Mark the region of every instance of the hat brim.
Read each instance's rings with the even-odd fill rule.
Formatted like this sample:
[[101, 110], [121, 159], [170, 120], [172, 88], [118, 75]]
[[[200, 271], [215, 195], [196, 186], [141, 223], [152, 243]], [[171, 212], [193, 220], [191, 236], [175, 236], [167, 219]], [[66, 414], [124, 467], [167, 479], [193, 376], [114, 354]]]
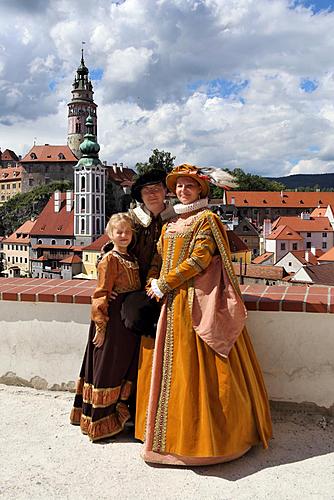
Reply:
[[178, 178], [181, 177], [188, 177], [193, 179], [196, 180], [201, 187], [202, 189], [200, 194], [201, 198], [204, 198], [208, 196], [209, 192], [209, 182], [204, 179], [200, 177], [197, 173], [175, 172], [176, 173], [172, 172], [167, 175], [166, 179], [166, 183], [167, 187], [172, 193], [176, 194], [176, 183]]

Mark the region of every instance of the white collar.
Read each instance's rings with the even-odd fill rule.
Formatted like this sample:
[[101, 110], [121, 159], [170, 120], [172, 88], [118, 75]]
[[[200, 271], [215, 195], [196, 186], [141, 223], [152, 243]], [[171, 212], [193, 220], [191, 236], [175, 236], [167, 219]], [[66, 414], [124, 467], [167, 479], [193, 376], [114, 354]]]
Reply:
[[194, 211], [208, 207], [208, 198], [204, 198], [189, 204], [182, 204], [182, 203], [174, 205], [174, 207], [175, 213], [179, 215], [193, 212]]
[[[144, 204], [139, 205], [133, 209], [133, 212], [139, 221], [144, 227], [148, 227], [151, 223], [153, 218], [151, 213]], [[161, 219], [163, 222], [175, 216], [174, 207], [165, 204], [165, 209], [158, 215], [162, 218]]]

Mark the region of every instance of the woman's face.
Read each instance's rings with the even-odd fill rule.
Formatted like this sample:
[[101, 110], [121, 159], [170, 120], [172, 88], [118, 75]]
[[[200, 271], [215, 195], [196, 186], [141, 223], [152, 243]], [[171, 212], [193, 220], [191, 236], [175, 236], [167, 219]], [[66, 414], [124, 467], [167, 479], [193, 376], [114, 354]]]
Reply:
[[194, 179], [190, 177], [185, 176], [181, 176], [177, 178], [176, 185], [176, 195], [179, 200], [183, 204], [188, 204], [192, 203], [200, 198], [200, 194], [202, 189], [199, 183]]

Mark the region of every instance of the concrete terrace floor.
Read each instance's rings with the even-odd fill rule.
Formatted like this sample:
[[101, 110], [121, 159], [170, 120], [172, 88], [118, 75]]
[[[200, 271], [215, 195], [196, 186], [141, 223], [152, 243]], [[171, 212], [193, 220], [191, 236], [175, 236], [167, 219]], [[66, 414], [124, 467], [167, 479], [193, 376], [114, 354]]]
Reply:
[[141, 444], [133, 441], [130, 430], [104, 444], [92, 444], [77, 428], [69, 424], [69, 416], [73, 395], [65, 392], [38, 391], [30, 388], [0, 385], [0, 498], [9, 499], [29, 498], [58, 499], [179, 499], [334, 499], [334, 418], [300, 412], [273, 411], [275, 438], [267, 451], [255, 448], [242, 458], [234, 462], [208, 467], [188, 468], [170, 468], [146, 465], [139, 456]]

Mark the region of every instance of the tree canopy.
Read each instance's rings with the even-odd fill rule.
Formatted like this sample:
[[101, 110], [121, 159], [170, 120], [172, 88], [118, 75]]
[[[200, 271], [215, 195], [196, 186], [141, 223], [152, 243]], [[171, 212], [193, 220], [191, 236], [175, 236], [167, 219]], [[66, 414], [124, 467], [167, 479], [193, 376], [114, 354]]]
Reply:
[[159, 169], [163, 170], [167, 173], [173, 169], [174, 165], [175, 156], [172, 156], [170, 152], [161, 151], [157, 149], [152, 149], [152, 155], [149, 157], [148, 162], [140, 163], [141, 162], [136, 163], [136, 169], [138, 174], [142, 174], [153, 169]]
[[246, 173], [240, 168], [235, 168], [234, 170], [230, 170], [226, 169], [235, 177], [238, 183], [238, 187], [234, 190], [243, 191], [280, 191], [286, 189], [285, 185], [279, 182], [275, 181], [271, 181], [264, 177], [259, 176], [254, 174]]
[[0, 235], [4, 235], [8, 236], [29, 219], [37, 217], [47, 203], [50, 197], [55, 190], [65, 191], [73, 188], [73, 184], [68, 181], [56, 181], [45, 185], [39, 186], [26, 193], [19, 193], [13, 197], [0, 207]]

